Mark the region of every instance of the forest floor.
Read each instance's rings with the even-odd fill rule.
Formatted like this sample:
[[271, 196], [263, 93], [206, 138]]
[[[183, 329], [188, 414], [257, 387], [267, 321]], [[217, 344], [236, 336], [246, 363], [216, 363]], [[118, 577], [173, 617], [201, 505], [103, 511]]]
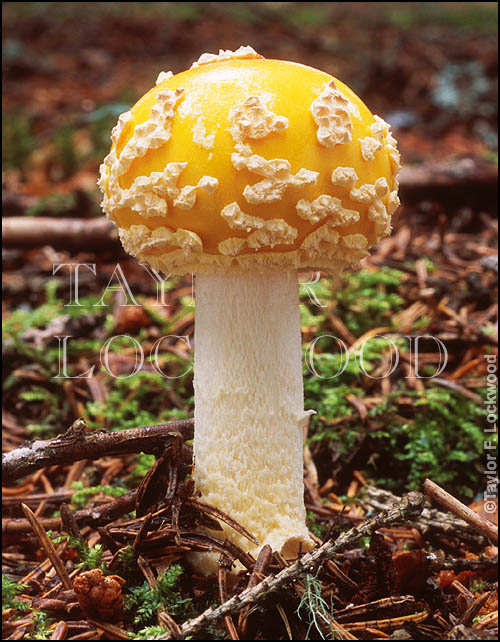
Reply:
[[[151, 639], [155, 635], [209, 639], [494, 639], [498, 630], [497, 549], [488, 528], [497, 521], [496, 484], [488, 485], [486, 443], [495, 442], [489, 410], [488, 365], [497, 359], [497, 6], [489, 3], [3, 3], [3, 213], [5, 220], [30, 219], [34, 227], [23, 236], [5, 227], [3, 255], [3, 453], [13, 453], [29, 440], [57, 440], [40, 446], [46, 460], [3, 467], [3, 639]], [[96, 181], [116, 118], [152, 86], [160, 70], [182, 71], [204, 52], [236, 48], [248, 44], [267, 57], [284, 58], [318, 67], [346, 81], [372, 109], [391, 123], [403, 156], [400, 209], [392, 233], [357, 270], [344, 274], [339, 284], [319, 273], [300, 274], [305, 406], [316, 410], [306, 434], [305, 497], [309, 530], [324, 553], [316, 565], [292, 567], [277, 554], [264, 550], [258, 560], [207, 536], [202, 526], [231, 519], [196, 501], [190, 483], [193, 400], [192, 371], [194, 316], [192, 279], [167, 279], [163, 305], [158, 305], [156, 284], [148, 272], [98, 229], [102, 216]], [[251, 595], [251, 607], [229, 604], [227, 612], [192, 623], [201, 613], [257, 584], [265, 576], [276, 590]], [[190, 550], [219, 549], [222, 563], [217, 580], [196, 574], [188, 562]], [[54, 238], [41, 217], [58, 220], [62, 227], [85, 221], [88, 245]], [[67, 267], [53, 273], [54, 264], [95, 264], [96, 270], [81, 270], [77, 305], [67, 306], [73, 296]], [[402, 494], [425, 490], [434, 507], [410, 513]], [[118, 264], [139, 306], [128, 306], [123, 288], [114, 289]], [[430, 479], [456, 498], [439, 508]], [[480, 519], [470, 525], [460, 520], [462, 505], [471, 506]], [[341, 357], [335, 337], [343, 341], [351, 359], [340, 376]], [[110, 344], [106, 368], [98, 355], [113, 335], [124, 335]], [[141, 371], [133, 375], [138, 344], [146, 355]], [[148, 356], [162, 338], [158, 351], [162, 377]], [[246, 568], [235, 577], [226, 571], [235, 558]], [[390, 512], [394, 502], [402, 509], [399, 523]], [[93, 377], [63, 378], [84, 373], [94, 366]], [[60, 337], [67, 336], [65, 367]], [[419, 372], [413, 361], [418, 337]], [[444, 346], [449, 360], [440, 372]], [[483, 492], [492, 492], [492, 503], [486, 504]], [[168, 500], [158, 491], [168, 485]], [[156, 425], [145, 433], [132, 429]]]

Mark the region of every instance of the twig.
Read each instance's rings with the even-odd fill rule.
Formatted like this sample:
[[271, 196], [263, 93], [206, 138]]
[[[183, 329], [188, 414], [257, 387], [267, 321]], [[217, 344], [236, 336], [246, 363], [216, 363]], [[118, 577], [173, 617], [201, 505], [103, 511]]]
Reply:
[[338, 583], [343, 585], [352, 590], [357, 591], [359, 587], [357, 583], [355, 582], [344, 573], [333, 560], [328, 560], [325, 565], [325, 566], [335, 578]]
[[429, 612], [425, 610], [413, 614], [391, 618], [377, 620], [349, 623], [343, 623], [343, 627], [351, 632], [360, 632], [365, 631], [369, 628], [375, 628], [379, 630], [392, 630], [399, 628], [407, 622], [420, 623], [426, 620], [429, 616]]
[[61, 523], [62, 529], [66, 531], [71, 536], [80, 540], [81, 538], [81, 533], [74, 515], [69, 508], [67, 504], [63, 502], [60, 507]]
[[[451, 515], [426, 506], [414, 523], [424, 535], [431, 529], [432, 529], [453, 538], [459, 537], [464, 540], [478, 542], [482, 537], [473, 533], [466, 522]], [[400, 498], [389, 491], [369, 486], [365, 486], [364, 491], [366, 494], [362, 502], [365, 508], [377, 510], [382, 510], [386, 509]]]
[[57, 624], [54, 629], [50, 639], [53, 640], [63, 640], [67, 639], [68, 624], [64, 620], [60, 620]]
[[460, 619], [459, 623], [466, 626], [470, 626], [473, 620], [489, 599], [494, 595], [495, 591], [492, 591], [485, 593], [474, 600], [472, 604], [465, 611]]
[[288, 637], [289, 640], [293, 640], [293, 636], [289, 622], [286, 613], [284, 609], [279, 602], [278, 604], [277, 602], [276, 607], [285, 627]]
[[[120, 516], [133, 510], [135, 506], [136, 496], [135, 488], [112, 501], [91, 509], [85, 509], [75, 512], [73, 516], [78, 525], [80, 525], [91, 522], [95, 525], [114, 520]], [[28, 520], [20, 519], [11, 519], [7, 518], [2, 520], [2, 535], [26, 532], [32, 527]], [[59, 518], [39, 518], [39, 523], [44, 529], [61, 531], [63, 521]]]
[[341, 610], [335, 611], [333, 614], [338, 621], [342, 621], [354, 617], [364, 616], [377, 611], [390, 608], [397, 608], [403, 606], [415, 606], [415, 598], [411, 595], [405, 595], [403, 596], [394, 596], [383, 598], [359, 605], [347, 607]]
[[439, 486], [430, 480], [426, 479], [423, 486], [424, 491], [427, 496], [446, 508], [469, 524], [476, 530], [491, 540], [494, 544], [498, 544], [498, 527], [492, 522], [485, 519], [448, 493]]
[[101, 622], [87, 617], [87, 622], [98, 630], [103, 632], [111, 636], [109, 639], [122, 640], [130, 640], [128, 632], [121, 628], [108, 622]]
[[57, 504], [69, 500], [73, 494], [73, 490], [65, 491], [67, 490], [59, 490], [56, 492], [50, 494], [46, 493], [33, 493], [29, 495], [21, 495], [9, 496], [4, 490], [4, 495], [2, 498], [2, 505], [6, 507], [13, 506], [17, 507], [20, 503], [22, 501], [28, 505], [38, 507], [43, 502], [47, 502], [51, 504]]
[[[271, 547], [268, 545], [264, 545], [260, 551], [254, 567], [249, 579], [247, 588], [251, 589], [258, 584], [259, 581], [265, 577], [265, 573], [271, 559], [272, 551]], [[238, 628], [244, 638], [246, 637], [247, 621], [250, 606], [248, 606], [240, 611], [238, 622]]]
[[[303, 573], [313, 573], [322, 563], [336, 554], [352, 546], [363, 537], [369, 536], [378, 529], [401, 520], [411, 520], [416, 518], [422, 510], [424, 503], [424, 497], [419, 493], [411, 492], [392, 508], [361, 524], [340, 535], [335, 541], [329, 541], [314, 551], [305, 555], [294, 563], [280, 571], [276, 576], [268, 576], [254, 587], [248, 588], [238, 595], [233, 597], [215, 609], [209, 608], [199, 616], [183, 624], [181, 630], [183, 637], [191, 636], [229, 614], [237, 613], [246, 606], [260, 602], [269, 594], [281, 588], [298, 577]], [[170, 639], [168, 634], [155, 639]]]
[[[227, 568], [223, 565], [219, 567], [218, 574], [219, 593], [221, 601], [221, 603], [225, 603], [227, 600], [227, 592], [226, 588], [227, 580]], [[231, 615], [229, 614], [224, 617], [225, 625], [231, 640], [238, 640], [240, 639], [237, 632]], [[229, 561], [229, 565], [231, 565], [231, 561]]]
[[85, 422], [79, 419], [62, 435], [50, 440], [39, 440], [24, 443], [21, 447], [2, 455], [2, 474], [5, 481], [12, 481], [43, 467], [61, 464], [65, 464], [84, 459], [95, 459], [109, 455], [139, 452], [152, 453], [162, 448], [172, 440], [174, 434], [181, 433], [186, 440], [192, 437], [194, 423], [191, 419], [112, 432], [98, 431], [87, 433]]
[[446, 559], [443, 563], [441, 567], [442, 570], [454, 570], [455, 572], [459, 572], [467, 570], [472, 571], [478, 571], [486, 569], [495, 568], [498, 566], [498, 557], [489, 558], [487, 557], [481, 557], [478, 559]]
[[481, 630], [485, 629], [498, 628], [498, 609], [483, 616], [478, 620], [476, 620], [475, 624], [475, 628]]
[[28, 520], [31, 524], [32, 528], [47, 556], [50, 560], [65, 589], [70, 590], [74, 587], [64, 565], [60, 559], [53, 545], [45, 531], [39, 523], [35, 515], [27, 505], [21, 504], [22, 509]]
[[326, 621], [326, 616], [318, 610], [316, 616], [323, 620], [330, 628], [333, 633], [334, 637], [331, 639], [350, 640], [358, 640], [358, 638], [344, 628], [335, 618], [331, 618], [329, 622]]
[[169, 629], [172, 635], [172, 639], [182, 639], [179, 626], [171, 616], [162, 608], [158, 613], [158, 620], [161, 626]]
[[432, 378], [432, 385], [438, 385], [442, 387], [450, 389], [456, 392], [469, 399], [478, 405], [482, 405], [484, 402], [482, 397], [472, 392], [465, 387], [453, 381], [436, 377]]
[[110, 221], [103, 217], [86, 219], [49, 217], [13, 216], [2, 218], [2, 228], [3, 244], [7, 247], [40, 247], [44, 245], [50, 245], [56, 248], [73, 249], [80, 249], [84, 247], [95, 249], [101, 249], [105, 248], [121, 250], [121, 246], [116, 228]]
[[473, 601], [474, 597], [470, 590], [466, 587], [458, 580], [454, 580], [451, 584], [451, 588], [452, 588], [464, 598], [468, 602]]
[[467, 157], [447, 163], [429, 163], [417, 166], [407, 165], [403, 168], [398, 176], [401, 198], [404, 203], [413, 202], [421, 199], [423, 194], [430, 195], [433, 199], [445, 195], [449, 199], [455, 200], [466, 194], [477, 200], [477, 193], [482, 198], [495, 197], [495, 190], [498, 178], [498, 168], [492, 163], [480, 158], [473, 158]]

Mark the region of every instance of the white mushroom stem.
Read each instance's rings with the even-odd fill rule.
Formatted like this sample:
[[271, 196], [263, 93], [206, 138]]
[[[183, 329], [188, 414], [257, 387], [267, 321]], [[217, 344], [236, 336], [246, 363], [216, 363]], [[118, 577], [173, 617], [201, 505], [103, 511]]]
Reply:
[[245, 550], [255, 555], [265, 543], [288, 557], [294, 557], [301, 542], [304, 551], [311, 544], [306, 526], [303, 493], [303, 428], [309, 413], [305, 412], [301, 360], [301, 340], [297, 275], [294, 270], [261, 274], [201, 275], [196, 276], [195, 364], [194, 369], [195, 406], [194, 479], [203, 499], [228, 513], [259, 540], [257, 547], [228, 528], [223, 536], [228, 536]]

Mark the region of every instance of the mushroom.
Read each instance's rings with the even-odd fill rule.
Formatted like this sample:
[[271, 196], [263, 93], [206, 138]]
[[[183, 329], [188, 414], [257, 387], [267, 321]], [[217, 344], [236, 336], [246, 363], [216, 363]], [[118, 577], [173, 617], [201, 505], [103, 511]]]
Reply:
[[[203, 55], [190, 69], [178, 74], [161, 72], [156, 85], [121, 117], [112, 132], [112, 148], [101, 167], [100, 187], [104, 195], [103, 210], [118, 227], [124, 250], [165, 274], [195, 273], [196, 302], [194, 379], [195, 401], [194, 481], [203, 499], [229, 514], [258, 539], [255, 546], [227, 526], [225, 535], [254, 555], [266, 543], [289, 559], [313, 545], [305, 523], [303, 476], [303, 428], [312, 410], [304, 411], [297, 270], [322, 270], [336, 274], [367, 255], [369, 247], [391, 232], [391, 216], [399, 205], [396, 176], [400, 157], [387, 123], [373, 114], [346, 85], [322, 71], [297, 63], [263, 58], [248, 46], [236, 50]], [[196, 563], [207, 572], [213, 569], [213, 559], [202, 553]]]

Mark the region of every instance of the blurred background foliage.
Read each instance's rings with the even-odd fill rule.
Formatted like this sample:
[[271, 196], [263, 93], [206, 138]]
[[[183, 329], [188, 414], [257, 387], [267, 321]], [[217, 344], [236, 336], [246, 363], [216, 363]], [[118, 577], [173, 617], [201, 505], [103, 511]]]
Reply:
[[66, 181], [78, 174], [94, 171], [109, 147], [109, 132], [119, 115], [153, 85], [159, 70], [181, 71], [202, 52], [236, 48], [242, 44], [250, 44], [266, 57], [285, 58], [314, 65], [340, 78], [361, 95], [372, 111], [387, 118], [397, 133], [407, 160], [418, 160], [428, 154], [439, 157], [471, 151], [493, 155], [497, 153], [497, 63], [496, 59], [497, 3], [485, 2], [364, 3], [240, 2], [141, 2], [115, 3], [3, 2], [3, 168], [17, 171], [23, 182], [29, 181], [32, 191], [47, 191], [46, 181]]

